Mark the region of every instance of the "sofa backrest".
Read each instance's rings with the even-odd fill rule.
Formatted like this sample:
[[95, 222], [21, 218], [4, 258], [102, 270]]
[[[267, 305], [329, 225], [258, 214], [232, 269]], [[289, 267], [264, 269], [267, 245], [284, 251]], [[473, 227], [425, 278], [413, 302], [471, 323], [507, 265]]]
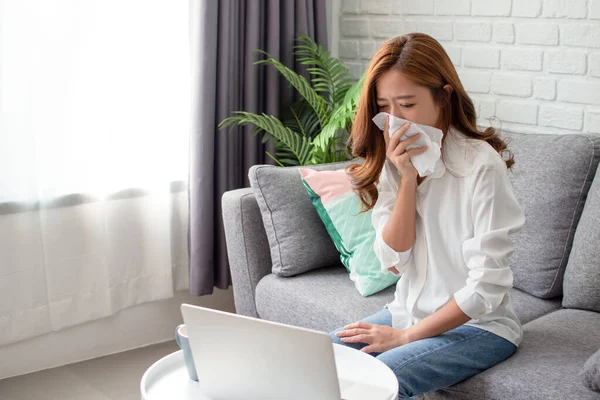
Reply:
[[[600, 136], [575, 134], [557, 135], [523, 134], [506, 132], [502, 135], [509, 140], [508, 146], [515, 156], [515, 164], [509, 173], [509, 177], [526, 217], [524, 229], [514, 236], [515, 250], [511, 258], [515, 287], [540, 298], [550, 298], [561, 296], [563, 291], [563, 279], [575, 233], [600, 157]], [[253, 166], [249, 172], [250, 180], [260, 208], [270, 247], [274, 274], [290, 276], [310, 270], [339, 263], [339, 254], [303, 188], [297, 168], [282, 168], [270, 166]], [[337, 169], [345, 167], [348, 163], [312, 166], [317, 169]]]
[[575, 234], [572, 248], [564, 278], [563, 288], [564, 292], [563, 303], [564, 307], [590, 310], [600, 312], [600, 166], [589, 192], [583, 212]]
[[532, 295], [542, 298], [551, 298], [562, 295], [563, 279], [576, 229], [600, 158], [600, 136], [575, 134], [559, 135], [522, 134], [507, 132], [502, 135], [510, 140], [508, 146], [515, 156], [515, 164], [509, 173], [509, 177], [526, 217], [526, 222], [521, 232], [514, 236], [515, 250], [511, 258], [511, 264], [514, 274], [514, 286]]

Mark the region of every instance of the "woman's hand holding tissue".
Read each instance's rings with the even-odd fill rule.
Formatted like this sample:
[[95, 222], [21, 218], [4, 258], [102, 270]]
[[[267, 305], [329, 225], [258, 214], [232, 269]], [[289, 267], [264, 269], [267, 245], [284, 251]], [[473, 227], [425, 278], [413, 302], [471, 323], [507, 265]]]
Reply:
[[401, 139], [410, 127], [410, 123], [403, 124], [390, 138], [389, 133], [389, 118], [386, 118], [383, 134], [386, 145], [386, 156], [396, 167], [401, 176], [405, 179], [411, 179], [416, 182], [418, 177], [418, 173], [416, 169], [413, 165], [410, 158], [423, 153], [427, 150], [427, 146], [418, 147], [407, 150], [407, 147], [416, 143], [420, 139], [420, 134], [415, 135], [401, 141]]
[[[415, 123], [402, 118], [399, 118], [385, 112], [381, 112], [374, 116], [372, 120], [380, 130], [385, 131], [388, 123], [386, 139], [391, 132], [394, 137], [407, 121], [411, 124], [404, 128], [398, 136], [397, 142], [391, 144], [392, 151], [395, 145], [404, 144], [399, 150], [409, 150], [408, 154], [411, 162], [417, 171], [419, 177], [424, 178], [433, 173], [436, 169], [441, 158], [441, 148], [444, 134], [441, 130], [435, 127]], [[406, 141], [407, 146], [400, 138], [404, 137], [409, 138], [414, 136], [420, 133], [416, 142]], [[410, 151], [423, 146], [426, 150], [419, 152]]]

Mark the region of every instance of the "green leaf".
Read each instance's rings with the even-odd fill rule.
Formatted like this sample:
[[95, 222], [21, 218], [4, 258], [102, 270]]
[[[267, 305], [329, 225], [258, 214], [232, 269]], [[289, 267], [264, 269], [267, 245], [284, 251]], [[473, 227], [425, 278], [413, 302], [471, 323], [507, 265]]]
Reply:
[[264, 152], [268, 155], [266, 156], [268, 156], [276, 162], [279, 166], [284, 167], [286, 166], [267, 151]]
[[260, 115], [253, 113], [241, 111], [235, 111], [234, 115], [223, 120], [219, 125], [219, 128], [223, 126], [253, 124], [261, 129], [266, 134], [273, 136], [283, 146], [287, 148], [291, 152], [301, 165], [306, 165], [309, 161], [311, 157], [311, 148], [310, 139], [294, 132], [289, 128], [284, 126], [280, 120], [273, 116], [264, 114]]
[[224, 128], [247, 124], [252, 125], [251, 134], [260, 135], [263, 143], [270, 140], [275, 149], [274, 154], [267, 152], [268, 156], [280, 166], [317, 164], [348, 159], [346, 144], [348, 130], [354, 116], [364, 77], [357, 84], [343, 63], [307, 36], [299, 36], [293, 49], [296, 62], [306, 66], [309, 75], [308, 79], [279, 62], [262, 50], [256, 50], [267, 57], [254, 63], [274, 66], [298, 92], [302, 97], [279, 117], [242, 111], [236, 111], [229, 117], [220, 122], [219, 128]]
[[259, 49], [260, 53], [265, 54], [268, 58], [264, 60], [260, 60], [254, 63], [259, 64], [271, 65], [275, 67], [313, 108], [319, 119], [321, 126], [324, 126], [328, 120], [330, 112], [330, 108], [327, 102], [312, 88], [310, 83], [304, 77], [293, 71], [278, 61], [274, 59], [267, 53]]
[[366, 73], [365, 73], [358, 82], [357, 82], [350, 88], [346, 92], [343, 103], [334, 110], [327, 125], [324, 126], [320, 134], [315, 137], [312, 143], [323, 151], [329, 148], [329, 144], [340, 130], [346, 130], [354, 117], [354, 115], [360, 96]]
[[315, 88], [318, 92], [327, 94], [326, 97], [330, 104], [332, 110], [342, 101], [346, 92], [353, 82], [347, 68], [343, 65], [341, 61], [331, 56], [329, 51], [326, 51], [321, 45], [317, 45], [315, 41], [310, 37], [305, 35], [300, 35], [296, 40], [301, 44], [294, 46], [294, 54], [298, 56], [298, 60], [305, 65], [312, 65], [308, 69], [309, 73], [316, 78], [311, 81], [318, 84]]

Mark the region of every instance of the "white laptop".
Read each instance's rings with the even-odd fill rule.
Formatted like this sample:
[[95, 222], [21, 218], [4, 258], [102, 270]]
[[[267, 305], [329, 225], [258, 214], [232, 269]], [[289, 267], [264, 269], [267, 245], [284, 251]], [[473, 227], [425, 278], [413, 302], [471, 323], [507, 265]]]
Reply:
[[[301, 328], [186, 304], [182, 304], [181, 308], [183, 319], [186, 325], [191, 349], [202, 392], [208, 397], [217, 400], [338, 400], [347, 398], [343, 390], [340, 394], [340, 385], [337, 374], [332, 341], [327, 333]], [[356, 396], [348, 393], [352, 399]], [[343, 389], [347, 382], [342, 382]]]

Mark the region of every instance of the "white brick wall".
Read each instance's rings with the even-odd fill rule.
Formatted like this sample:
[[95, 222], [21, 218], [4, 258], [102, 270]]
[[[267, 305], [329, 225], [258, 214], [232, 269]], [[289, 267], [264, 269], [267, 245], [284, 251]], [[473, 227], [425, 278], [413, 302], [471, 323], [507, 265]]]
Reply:
[[578, 131], [583, 127], [583, 108], [578, 106], [578, 107], [545, 104], [540, 106], [539, 124], [545, 126], [552, 126]]
[[584, 51], [562, 50], [556, 51], [548, 51], [548, 71], [552, 73], [571, 74], [584, 74], [586, 71], [586, 65], [587, 53]]
[[589, 61], [590, 75], [596, 77], [600, 77], [600, 52], [592, 52], [590, 53], [589, 54]]
[[502, 52], [502, 68], [506, 70], [537, 71], [541, 71], [542, 69], [543, 52], [539, 50], [527, 49], [504, 49]]
[[533, 77], [533, 90], [534, 92], [533, 97], [537, 99], [544, 100], [554, 100], [556, 97], [556, 80], [552, 78], [546, 77]]
[[488, 42], [490, 41], [492, 28], [491, 24], [482, 22], [472, 22], [458, 21], [454, 23], [454, 30], [456, 37], [457, 41], [471, 41]]
[[513, 5], [512, 12], [512, 17], [526, 17], [535, 18], [541, 15], [542, 7], [542, 0], [528, 0], [524, 1], [515, 1]]
[[436, 15], [470, 15], [470, 11], [471, 7], [470, 0], [436, 0], [435, 3], [434, 11]]
[[415, 31], [431, 34], [443, 45], [456, 67], [464, 86], [473, 100], [478, 114], [478, 124], [488, 127], [490, 118], [499, 118], [502, 128], [529, 133], [600, 132], [600, 0], [339, 0], [339, 23], [338, 42], [332, 46], [354, 75], [358, 76], [367, 68], [369, 60], [382, 42], [387, 38]]
[[564, 17], [569, 18], [586, 18], [588, 7], [587, 0], [544, 0], [542, 16], [552, 18], [560, 18]]
[[471, 7], [472, 15], [477, 16], [509, 16], [511, 8], [511, 0], [496, 0], [492, 1], [488, 0], [472, 0], [472, 5]]
[[535, 125], [537, 122], [538, 105], [534, 102], [506, 100], [499, 100], [497, 106], [497, 117], [503, 122], [513, 122], [521, 124], [526, 124]]
[[600, 19], [600, 0], [592, 0], [591, 8], [590, 13], [590, 19]]
[[[541, 23], [528, 21], [515, 24], [517, 43], [522, 44], [545, 45], [554, 46], [559, 44], [559, 34], [558, 25], [555, 23]], [[517, 0], [520, 1], [527, 1], [525, 0]]]
[[507, 23], [495, 23], [493, 29], [493, 40], [498, 43], [503, 43], [510, 44], [514, 43], [515, 38], [514, 29], [514, 25]]
[[463, 61], [464, 66], [468, 67], [483, 68], [489, 68], [496, 69], [499, 67], [500, 55], [500, 50], [492, 48], [484, 47], [472, 47], [468, 48], [464, 48], [462, 53]]
[[530, 97], [532, 94], [532, 79], [529, 75], [495, 73], [492, 79], [492, 93], [500, 95], [506, 95], [518, 97]]

